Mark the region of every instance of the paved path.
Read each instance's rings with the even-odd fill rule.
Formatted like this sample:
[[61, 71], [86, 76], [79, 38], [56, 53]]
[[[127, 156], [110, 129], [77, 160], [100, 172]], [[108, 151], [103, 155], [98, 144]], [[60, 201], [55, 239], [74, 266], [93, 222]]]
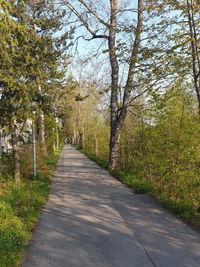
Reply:
[[148, 267], [152, 266], [175, 267], [195, 267], [200, 266], [200, 234], [194, 231], [167, 212], [146, 195], [134, 195], [132, 191], [110, 176], [107, 171], [101, 168], [67, 144], [62, 153], [54, 176], [50, 193], [49, 200], [42, 213], [41, 218], [36, 228], [33, 238], [27, 251], [27, 256], [22, 266], [27, 267], [88, 267], [92, 266], [97, 267], [129, 267], [140, 266]]

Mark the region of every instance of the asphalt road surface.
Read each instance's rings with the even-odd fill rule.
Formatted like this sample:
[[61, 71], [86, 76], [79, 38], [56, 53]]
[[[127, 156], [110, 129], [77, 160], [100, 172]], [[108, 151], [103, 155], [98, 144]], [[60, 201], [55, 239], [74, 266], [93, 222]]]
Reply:
[[191, 267], [200, 267], [200, 234], [194, 231], [170, 214], [158, 204], [146, 195], [139, 195], [133, 194], [131, 190], [112, 177], [108, 172], [77, 151], [69, 145], [65, 145], [57, 166], [53, 180], [48, 201], [42, 212], [40, 220], [37, 225], [31, 242], [27, 250], [27, 254], [23, 266], [27, 267], [124, 267], [145, 266], [182, 267], [186, 266]]

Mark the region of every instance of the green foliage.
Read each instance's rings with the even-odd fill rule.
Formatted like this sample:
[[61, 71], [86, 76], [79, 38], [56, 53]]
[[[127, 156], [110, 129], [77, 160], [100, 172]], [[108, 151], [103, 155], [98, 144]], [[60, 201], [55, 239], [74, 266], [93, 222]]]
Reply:
[[128, 117], [124, 128], [122, 137], [121, 162], [122, 167], [128, 170], [136, 172], [141, 177], [150, 182], [153, 188], [152, 194], [162, 202], [167, 203], [167, 207], [187, 220], [193, 221], [194, 216], [194, 212], [200, 205], [200, 187], [199, 164], [200, 160], [199, 139], [200, 128], [199, 117], [195, 114], [196, 108], [193, 99], [193, 95], [183, 87], [181, 88], [176, 86], [164, 94], [155, 96], [155, 94], [149, 102], [149, 105], [143, 116], [139, 122], [134, 118]]
[[[0, 0], [0, 33], [1, 37], [0, 48], [1, 52], [0, 57], [0, 128], [6, 136], [11, 135], [12, 141], [13, 151], [15, 151], [14, 162], [11, 160], [11, 169], [17, 173], [17, 180], [22, 176], [27, 176], [32, 166], [31, 158], [29, 156], [29, 161], [24, 159], [23, 155], [26, 149], [24, 149], [24, 142], [29, 143], [29, 141], [24, 141], [23, 137], [30, 129], [30, 119], [36, 120], [42, 113], [45, 114], [46, 142], [48, 145], [48, 152], [51, 153], [54, 149], [55, 133], [54, 129], [58, 126], [55, 119], [59, 114], [58, 100], [62, 94], [66, 94], [64, 76], [65, 70], [60, 66], [66, 61], [67, 46], [71, 31], [60, 36], [56, 35], [57, 31], [61, 32], [61, 26], [64, 13], [55, 7], [54, 1], [8, 1]], [[37, 127], [43, 129], [38, 122]], [[5, 172], [3, 176], [9, 176]], [[46, 150], [40, 146], [42, 151]], [[17, 167], [21, 164], [21, 168]], [[41, 133], [38, 139], [41, 138]]]
[[0, 160], [0, 166], [1, 164], [0, 172], [0, 176], [4, 177], [4, 179], [11, 180], [13, 180], [12, 173], [13, 175], [13, 162], [12, 155], [9, 153], [5, 154], [2, 154]]
[[[108, 124], [109, 123], [105, 124], [104, 116], [99, 116], [100, 111], [96, 111], [98, 106], [100, 109], [101, 96], [100, 89], [97, 89], [94, 84], [88, 84], [84, 81], [81, 82], [81, 90], [79, 85], [70, 80], [73, 89], [74, 87], [73, 94], [78, 95], [81, 93], [86, 96], [82, 101], [77, 101], [72, 97], [67, 99], [67, 101], [65, 104], [68, 108], [63, 115], [64, 123], [64, 127], [63, 131], [70, 142], [77, 147], [82, 148], [86, 151], [92, 154], [97, 156], [106, 161], [108, 160], [109, 148], [108, 150], [109, 136], [109, 128]], [[102, 108], [102, 115], [106, 112]]]
[[194, 207], [186, 202], [182, 201], [178, 202], [175, 202], [169, 199], [166, 199], [162, 201], [162, 202], [164, 206], [180, 216], [185, 218], [186, 219], [190, 218], [193, 214], [194, 216], [195, 211]]
[[15, 266], [15, 262], [19, 260], [19, 258], [21, 255], [23, 247], [25, 243], [25, 241], [28, 237], [23, 227], [24, 226], [21, 220], [21, 219], [16, 216], [15, 215], [13, 210], [8, 202], [1, 198], [0, 201], [0, 266]]
[[[149, 193], [171, 210], [189, 222], [194, 224], [200, 226], [200, 214], [196, 211], [200, 206], [200, 149], [199, 144], [200, 122], [197, 112], [197, 106], [195, 100], [195, 95], [189, 90], [190, 84], [186, 83], [180, 84], [179, 82], [174, 84], [171, 88], [166, 88], [165, 92], [150, 92], [147, 103], [144, 105], [139, 101], [135, 105], [134, 110], [131, 108], [122, 131], [121, 136], [120, 158], [121, 170], [112, 171], [113, 175], [124, 183], [133, 188], [135, 193]], [[101, 133], [99, 136], [99, 125], [94, 123], [91, 126], [87, 124], [88, 130], [85, 139], [85, 150], [83, 151], [88, 157], [97, 162], [102, 166], [100, 159], [104, 159], [100, 153], [94, 157], [95, 149], [92, 149], [93, 142], [92, 135], [97, 137], [99, 143], [102, 138]], [[108, 141], [101, 144], [101, 149], [107, 151], [108, 147]], [[106, 127], [106, 119], [103, 126]], [[87, 134], [91, 137], [87, 139]]]
[[31, 232], [39, 217], [41, 207], [43, 206], [47, 198], [49, 189], [50, 179], [53, 174], [60, 152], [58, 149], [55, 154], [51, 156], [43, 162], [43, 172], [39, 172], [35, 180], [30, 180], [24, 179], [24, 181], [18, 185], [14, 184], [14, 182], [8, 182], [4, 179], [0, 180], [1, 189], [0, 190], [0, 266], [7, 267], [17, 266], [21, 261], [23, 257], [26, 244], [31, 237]]
[[133, 184], [134, 192], [134, 193], [139, 194], [144, 194], [152, 191], [153, 189], [153, 187], [150, 181], [143, 179], [139, 179], [135, 180]]
[[59, 158], [61, 150], [62, 150], [62, 146], [59, 146], [61, 147], [52, 154], [50, 155], [49, 156], [45, 161], [46, 165], [51, 169], [49, 170], [54, 170], [56, 166], [58, 158]]
[[12, 1], [7, 1], [7, 5], [4, 1], [0, 5], [3, 5], [3, 9], [1, 9], [1, 14], [0, 34], [2, 37], [4, 46], [2, 48], [0, 58], [0, 86], [1, 90], [0, 107], [0, 114], [1, 118], [0, 125], [6, 133], [11, 133], [10, 124], [14, 121], [25, 122], [30, 115], [30, 107], [34, 89], [31, 69], [33, 69], [35, 65], [35, 59], [31, 57], [33, 40], [34, 41], [38, 40], [38, 37], [33, 29], [28, 27], [27, 23], [22, 23], [20, 19], [21, 13], [16, 11], [17, 5]]
[[114, 170], [110, 172], [117, 178], [125, 184], [133, 188], [134, 192], [134, 193], [139, 194], [144, 194], [152, 191], [153, 189], [153, 187], [150, 181], [141, 177], [138, 177], [137, 174], [128, 172], [123, 170]]

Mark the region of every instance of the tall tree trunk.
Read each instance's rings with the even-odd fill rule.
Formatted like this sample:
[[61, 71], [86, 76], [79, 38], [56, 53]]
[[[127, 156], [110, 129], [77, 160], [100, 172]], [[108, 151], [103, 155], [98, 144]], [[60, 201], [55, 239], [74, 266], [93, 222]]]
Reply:
[[56, 127], [56, 148], [59, 149], [59, 143], [60, 145], [59, 137], [59, 133], [57, 125]]
[[43, 111], [41, 111], [39, 117], [40, 122], [39, 137], [40, 146], [41, 152], [43, 157], [46, 158], [47, 156], [46, 140], [45, 139], [45, 120]]
[[137, 25], [135, 33], [135, 37], [134, 41], [131, 55], [130, 60], [129, 70], [126, 85], [124, 91], [123, 101], [122, 105], [118, 106], [119, 84], [119, 69], [117, 56], [116, 51], [116, 18], [118, 6], [118, 0], [110, 0], [111, 6], [111, 17], [110, 22], [109, 36], [108, 40], [110, 61], [112, 73], [111, 76], [112, 80], [111, 93], [111, 124], [110, 141], [109, 148], [110, 146], [109, 161], [109, 169], [115, 169], [119, 168], [120, 146], [120, 134], [124, 121], [126, 117], [134, 81], [135, 66], [137, 61], [142, 29], [143, 18], [144, 0], [138, 0], [138, 14]]
[[110, 160], [110, 164], [109, 168], [113, 170], [116, 169], [118, 169], [120, 166], [120, 132], [121, 128], [119, 124], [116, 124], [111, 130], [110, 147], [110, 155], [109, 153]]
[[79, 132], [79, 148], [82, 149], [83, 149], [83, 133], [81, 132]]
[[57, 129], [53, 128], [53, 134], [52, 147], [53, 151], [57, 150], [56, 149], [56, 130]]
[[[40, 125], [39, 132], [39, 141], [41, 153], [43, 158], [46, 158], [47, 156], [47, 152], [45, 136], [45, 119], [43, 111], [41, 109], [39, 116], [39, 121]], [[38, 90], [41, 95], [42, 95], [42, 90], [39, 79], [37, 80], [38, 86]]]
[[82, 140], [82, 144], [84, 150], [85, 148], [85, 130], [83, 130]]
[[14, 162], [14, 178], [16, 183], [19, 183], [20, 181], [20, 161], [19, 150], [17, 136], [17, 128], [13, 121], [12, 123], [11, 126], [12, 131], [11, 135], [12, 141], [12, 147]]
[[76, 146], [79, 147], [80, 145], [80, 136], [79, 131], [77, 131], [76, 138]]
[[72, 143], [72, 145], [76, 145], [76, 130], [74, 126], [73, 130]]
[[109, 168], [111, 169], [115, 169], [119, 167], [118, 162], [119, 164], [119, 133], [117, 133], [117, 129], [119, 129], [118, 121], [118, 94], [119, 68], [118, 61], [116, 53], [116, 18], [118, 6], [118, 0], [110, 0], [111, 10], [110, 24], [109, 35], [108, 43], [111, 68], [111, 79], [112, 83], [111, 90], [111, 95], [110, 106], [111, 110], [110, 121], [110, 129], [111, 127], [110, 136], [110, 141], [109, 148], [110, 146], [109, 161]]

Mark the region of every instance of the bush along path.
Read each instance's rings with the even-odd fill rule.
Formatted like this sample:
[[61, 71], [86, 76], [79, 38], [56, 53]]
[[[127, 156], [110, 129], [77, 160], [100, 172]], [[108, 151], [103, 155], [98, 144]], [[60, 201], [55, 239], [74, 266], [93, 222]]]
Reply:
[[12, 267], [20, 265], [24, 256], [25, 248], [32, 235], [32, 231], [39, 217], [41, 208], [47, 200], [49, 189], [49, 185], [54, 172], [55, 167], [60, 154], [61, 150], [57, 150], [54, 154], [48, 157], [42, 164], [42, 169], [34, 179], [23, 179], [21, 183], [17, 184], [3, 180], [3, 177], [0, 181], [0, 267]]
[[160, 267], [164, 266], [177, 267], [200, 267], [200, 234], [190, 228], [185, 224], [178, 220], [159, 205], [148, 196], [143, 194], [133, 194], [131, 190], [115, 179], [105, 170], [69, 145], [65, 145], [53, 178], [48, 201], [44, 208], [27, 251], [27, 255], [23, 264], [24, 267], [57, 267], [75, 266], [78, 267], [114, 267], [130, 267], [137, 266], [148, 267], [155, 266]]

